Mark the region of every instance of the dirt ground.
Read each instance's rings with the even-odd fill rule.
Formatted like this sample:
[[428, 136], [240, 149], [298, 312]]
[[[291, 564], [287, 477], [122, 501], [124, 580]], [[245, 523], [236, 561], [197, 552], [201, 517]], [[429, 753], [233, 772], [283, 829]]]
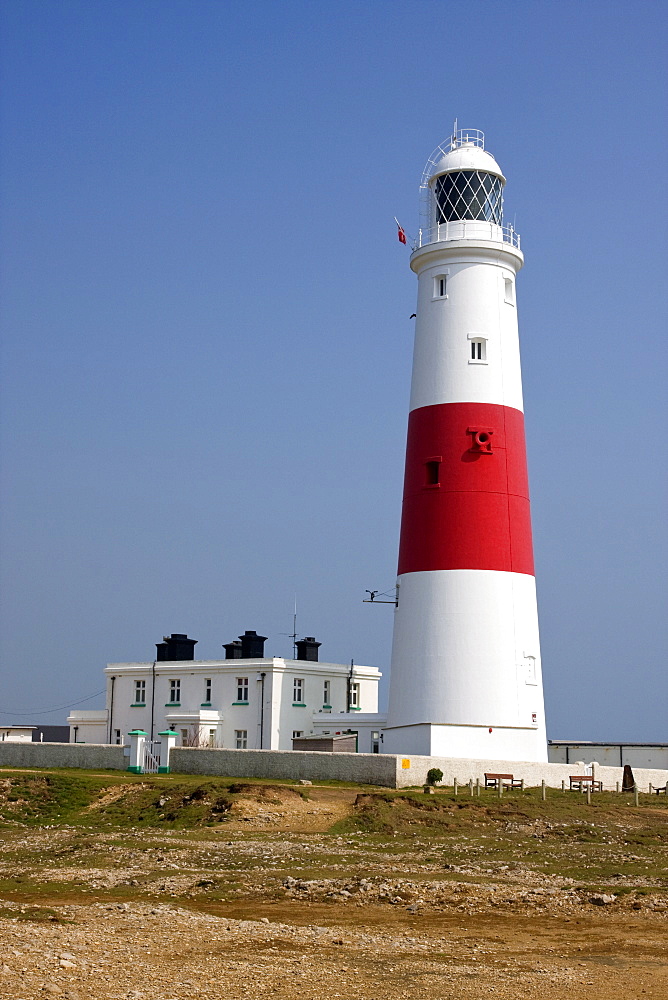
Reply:
[[[195, 830], [97, 826], [113, 802], [145, 793], [146, 784], [112, 787], [85, 809], [91, 825], [20, 826], [0, 830], [0, 996], [12, 1000], [57, 996], [74, 1000], [177, 1000], [237, 998], [400, 1000], [407, 997], [456, 1000], [480, 997], [621, 1000], [668, 998], [668, 884], [663, 829], [668, 813], [658, 812], [659, 841], [633, 815], [633, 837], [617, 814], [597, 827], [588, 820], [575, 827], [530, 818], [505, 819], [501, 835], [493, 825], [462, 827], [445, 836], [442, 829], [425, 827], [420, 802], [388, 801], [382, 805], [397, 814], [397, 829], [366, 832], [344, 827], [348, 817], [377, 806], [376, 797], [348, 788], [293, 789], [241, 787], [224, 822]], [[171, 807], [168, 789], [155, 803], [158, 809]], [[592, 869], [586, 881], [575, 864]]]

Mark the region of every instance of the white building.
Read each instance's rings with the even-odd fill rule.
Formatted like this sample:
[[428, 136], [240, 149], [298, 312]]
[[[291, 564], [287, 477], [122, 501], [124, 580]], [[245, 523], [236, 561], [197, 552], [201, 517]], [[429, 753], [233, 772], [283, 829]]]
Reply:
[[106, 708], [101, 711], [72, 711], [68, 718], [72, 742], [99, 743], [126, 743], [129, 731], [142, 730], [152, 739], [163, 730], [174, 729], [180, 745], [254, 749], [291, 750], [293, 738], [314, 732], [314, 722], [334, 712], [345, 729], [353, 729], [359, 715], [377, 712], [380, 672], [376, 667], [319, 662], [317, 642], [310, 636], [297, 643], [298, 659], [263, 656], [264, 637], [247, 631], [239, 641], [225, 645], [226, 660], [193, 660], [195, 640], [176, 633], [158, 644], [158, 656], [154, 662], [109, 663], [106, 668], [107, 686]]
[[32, 742], [33, 738], [32, 734], [36, 727], [34, 726], [4, 726], [0, 728], [0, 742]]

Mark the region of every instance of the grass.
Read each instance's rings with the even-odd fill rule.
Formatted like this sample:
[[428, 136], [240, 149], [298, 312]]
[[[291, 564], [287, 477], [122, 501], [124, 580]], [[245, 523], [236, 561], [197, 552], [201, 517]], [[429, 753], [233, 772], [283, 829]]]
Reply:
[[[262, 844], [288, 839], [302, 845], [297, 868], [293, 859], [275, 858], [272, 879], [297, 872], [311, 879], [339, 877], [343, 871], [377, 870], [378, 864], [392, 865], [419, 880], [495, 882], [504, 873], [523, 869], [571, 880], [572, 884], [599, 892], [632, 882], [635, 891], [668, 887], [668, 801], [642, 794], [637, 810], [631, 797], [602, 792], [592, 796], [591, 806], [582, 794], [549, 790], [547, 800], [542, 802], [539, 788], [508, 792], [500, 800], [494, 791], [482, 792], [479, 797], [441, 787], [427, 797], [421, 789], [394, 790], [337, 784], [353, 791], [347, 816], [313, 840], [307, 831], [258, 830], [226, 831], [232, 845], [240, 842], [256, 845], [256, 854], [239, 852], [228, 846], [224, 869], [216, 873], [212, 895], [233, 890], [237, 881], [263, 870]], [[5, 853], [11, 855], [11, 875], [0, 879], [0, 892], [26, 897], [40, 887], [38, 870], [26, 876], [38, 850], [21, 833], [49, 827], [49, 867], [113, 869], [120, 850], [132, 850], [148, 878], [158, 876], [151, 850], [165, 856], [205, 844], [235, 816], [234, 805], [248, 799], [267, 809], [280, 802], [281, 810], [318, 798], [318, 786], [302, 787], [290, 783], [179, 775], [155, 776], [61, 770], [45, 772], [0, 770], [0, 827], [4, 827]], [[107, 895], [142, 894], [144, 876], [135, 888], [116, 886]], [[75, 883], [64, 880], [49, 882], [49, 892], [67, 894]]]

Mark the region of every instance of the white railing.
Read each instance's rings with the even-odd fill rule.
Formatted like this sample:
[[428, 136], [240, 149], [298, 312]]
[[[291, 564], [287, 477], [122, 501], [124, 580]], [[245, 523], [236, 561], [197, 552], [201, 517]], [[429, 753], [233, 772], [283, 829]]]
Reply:
[[473, 146], [484, 149], [484, 134], [481, 130], [469, 129], [458, 130], [456, 126], [451, 136], [435, 148], [428, 159], [423, 172], [421, 183], [421, 187], [426, 186], [440, 160], [448, 153], [464, 145]]
[[475, 220], [459, 220], [439, 224], [433, 228], [419, 230], [418, 235], [413, 244], [413, 250], [434, 243], [467, 239], [484, 240], [507, 243], [520, 250], [520, 236], [512, 226], [503, 226], [493, 223]]

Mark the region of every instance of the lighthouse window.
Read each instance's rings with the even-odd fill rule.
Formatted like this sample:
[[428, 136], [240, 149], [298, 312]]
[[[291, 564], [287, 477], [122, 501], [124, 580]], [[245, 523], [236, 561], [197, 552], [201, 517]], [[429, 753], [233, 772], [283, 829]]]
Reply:
[[486, 342], [484, 338], [472, 338], [470, 341], [470, 362], [486, 362]]
[[447, 298], [447, 274], [442, 274], [434, 277], [434, 292], [433, 294], [434, 298]]
[[478, 220], [500, 225], [502, 221], [502, 192], [503, 182], [498, 176], [482, 171], [464, 170], [450, 173], [437, 177], [434, 187], [437, 219], [438, 223], [459, 220]]
[[513, 281], [509, 278], [504, 278], [504, 287], [505, 285], [504, 298], [506, 303], [514, 305], [514, 288]]
[[440, 461], [436, 460], [431, 460], [425, 463], [426, 473], [426, 486], [435, 486], [439, 485], [440, 479]]

